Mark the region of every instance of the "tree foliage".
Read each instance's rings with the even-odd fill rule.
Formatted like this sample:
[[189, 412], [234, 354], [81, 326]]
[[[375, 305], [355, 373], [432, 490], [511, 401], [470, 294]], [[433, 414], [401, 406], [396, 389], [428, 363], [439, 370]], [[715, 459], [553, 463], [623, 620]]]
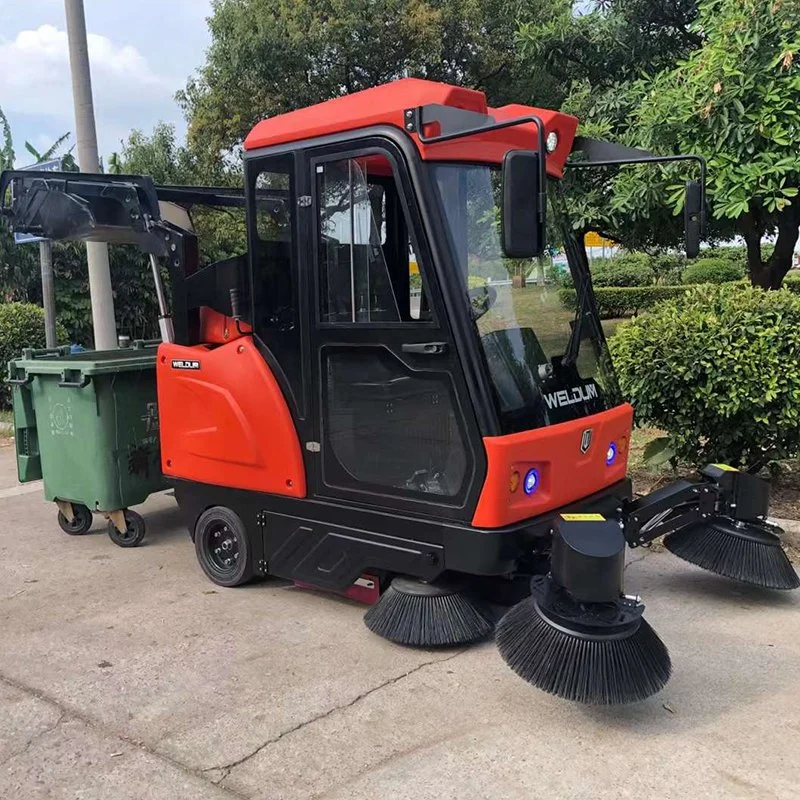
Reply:
[[[675, 65], [701, 43], [703, 36], [690, 27], [697, 14], [697, 0], [676, 0], [667, 4], [656, 0], [607, 0], [590, 4], [556, 0], [530, 19], [521, 22], [518, 39], [523, 61], [533, 70], [544, 73], [560, 87], [559, 107], [580, 119], [579, 135], [616, 141], [635, 147], [643, 144], [630, 129], [631, 118], [647, 89], [648, 82], [661, 70]], [[679, 244], [683, 229], [668, 202], [663, 180], [653, 180], [654, 176], [679, 174], [677, 169], [648, 166], [570, 171], [564, 181], [572, 224], [577, 232], [596, 231], [632, 249], [659, 252]], [[619, 193], [617, 185], [621, 180], [629, 189]]]
[[554, 94], [554, 82], [546, 75], [520, 69], [514, 39], [519, 16], [534, 14], [545, 2], [513, 0], [373, 0], [214, 0], [209, 23], [212, 40], [206, 63], [178, 96], [190, 123], [190, 145], [207, 161], [217, 162], [221, 154], [235, 151], [253, 125], [261, 119], [406, 76], [422, 77], [486, 90], [492, 102], [522, 101], [535, 96], [549, 100]]
[[[715, 219], [734, 223], [747, 242], [749, 271], [753, 283], [766, 287], [778, 287], [789, 268], [800, 225], [800, 204], [797, 199], [800, 182], [800, 105], [800, 2], [796, 0], [704, 0], [694, 31], [703, 37], [703, 44], [674, 68], [661, 73], [652, 83], [634, 117], [632, 128], [644, 144], [668, 151], [697, 152], [708, 159], [709, 195]], [[777, 232], [776, 248], [768, 259], [762, 259], [760, 244], [763, 235]], [[673, 202], [680, 207], [679, 187], [674, 187]]]

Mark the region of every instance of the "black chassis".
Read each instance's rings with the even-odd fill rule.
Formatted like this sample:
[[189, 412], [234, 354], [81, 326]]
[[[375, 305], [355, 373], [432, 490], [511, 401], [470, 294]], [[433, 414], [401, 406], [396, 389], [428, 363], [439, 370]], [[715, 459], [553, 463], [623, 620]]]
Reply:
[[548, 572], [550, 546], [557, 516], [568, 513], [593, 513], [617, 521], [630, 548], [645, 546], [659, 537], [700, 521], [720, 517], [751, 522], [766, 520], [769, 502], [769, 485], [760, 478], [719, 465], [707, 465], [695, 481], [677, 480], [643, 497], [632, 499], [631, 481], [627, 478], [579, 501], [513, 525], [495, 529], [483, 529], [452, 520], [418, 516], [350, 504], [310, 499], [300, 499], [179, 480], [173, 482], [176, 499], [192, 539], [199, 516], [210, 507], [223, 506], [237, 513], [244, 525], [256, 573], [291, 579], [332, 591], [346, 590], [362, 573], [403, 574], [431, 582], [447, 571], [473, 576], [510, 578]]
[[616, 519], [631, 496], [631, 483], [627, 478], [594, 495], [544, 515], [499, 529], [482, 529], [450, 520], [419, 517], [357, 506], [310, 499], [298, 499], [182, 480], [173, 481], [176, 499], [192, 539], [199, 516], [210, 507], [222, 506], [233, 510], [243, 521], [257, 574], [293, 579], [324, 589], [340, 591], [349, 587], [361, 574], [374, 572], [409, 575], [430, 582], [446, 571], [478, 576], [504, 576], [541, 571], [536, 565], [547, 559], [555, 516], [569, 512], [594, 512]]

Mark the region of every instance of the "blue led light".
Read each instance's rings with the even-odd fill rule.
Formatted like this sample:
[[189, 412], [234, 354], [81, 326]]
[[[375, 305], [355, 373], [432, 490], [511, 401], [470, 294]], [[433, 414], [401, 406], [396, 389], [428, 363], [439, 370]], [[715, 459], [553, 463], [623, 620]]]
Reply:
[[613, 465], [616, 459], [618, 450], [615, 442], [611, 442], [608, 447], [606, 455], [606, 465], [609, 466]]
[[539, 485], [539, 474], [537, 469], [533, 468], [526, 473], [523, 484], [524, 492], [528, 495], [533, 494], [537, 489]]

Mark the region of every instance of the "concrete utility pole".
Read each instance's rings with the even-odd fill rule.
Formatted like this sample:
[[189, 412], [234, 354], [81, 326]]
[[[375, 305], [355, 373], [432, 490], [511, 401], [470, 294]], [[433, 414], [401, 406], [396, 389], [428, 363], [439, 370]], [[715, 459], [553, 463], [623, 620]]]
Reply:
[[[85, 172], [96, 173], [100, 171], [92, 95], [91, 80], [83, 0], [65, 0], [65, 7], [75, 113], [78, 160], [80, 169]], [[108, 246], [104, 243], [86, 242], [95, 347], [97, 350], [117, 348], [117, 337], [108, 253]]]
[[47, 349], [57, 347], [55, 303], [53, 272], [52, 242], [48, 240], [39, 242], [43, 306], [45, 314], [45, 336]]

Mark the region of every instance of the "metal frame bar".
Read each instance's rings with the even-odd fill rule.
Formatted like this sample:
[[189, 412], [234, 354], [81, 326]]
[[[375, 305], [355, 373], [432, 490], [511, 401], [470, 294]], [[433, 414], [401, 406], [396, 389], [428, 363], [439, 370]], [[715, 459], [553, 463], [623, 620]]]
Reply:
[[544, 225], [546, 214], [547, 160], [545, 125], [542, 119], [535, 115], [525, 116], [497, 122], [487, 115], [487, 124], [469, 127], [433, 136], [425, 136], [424, 131], [424, 125], [439, 121], [438, 119], [424, 120], [424, 114], [426, 110], [431, 111], [437, 106], [422, 106], [406, 111], [407, 120], [411, 111], [410, 132], [415, 132], [422, 143], [428, 145], [449, 141], [470, 136], [475, 134], [492, 132], [524, 124], [534, 124], [537, 129], [537, 146], [536, 150], [539, 154], [540, 187], [538, 207], [539, 207], [540, 222]]
[[[581, 137], [576, 137], [572, 152], [586, 152], [589, 158], [584, 161], [567, 161], [564, 169], [585, 169], [608, 166], [624, 166], [640, 164], [668, 163], [682, 161], [693, 161], [698, 164], [700, 171], [701, 201], [701, 231], [705, 229], [706, 217], [706, 185], [707, 167], [705, 157], [696, 154], [659, 156], [646, 151], [609, 142]], [[591, 159], [591, 150], [607, 152], [612, 155], [616, 153], [618, 157]]]

